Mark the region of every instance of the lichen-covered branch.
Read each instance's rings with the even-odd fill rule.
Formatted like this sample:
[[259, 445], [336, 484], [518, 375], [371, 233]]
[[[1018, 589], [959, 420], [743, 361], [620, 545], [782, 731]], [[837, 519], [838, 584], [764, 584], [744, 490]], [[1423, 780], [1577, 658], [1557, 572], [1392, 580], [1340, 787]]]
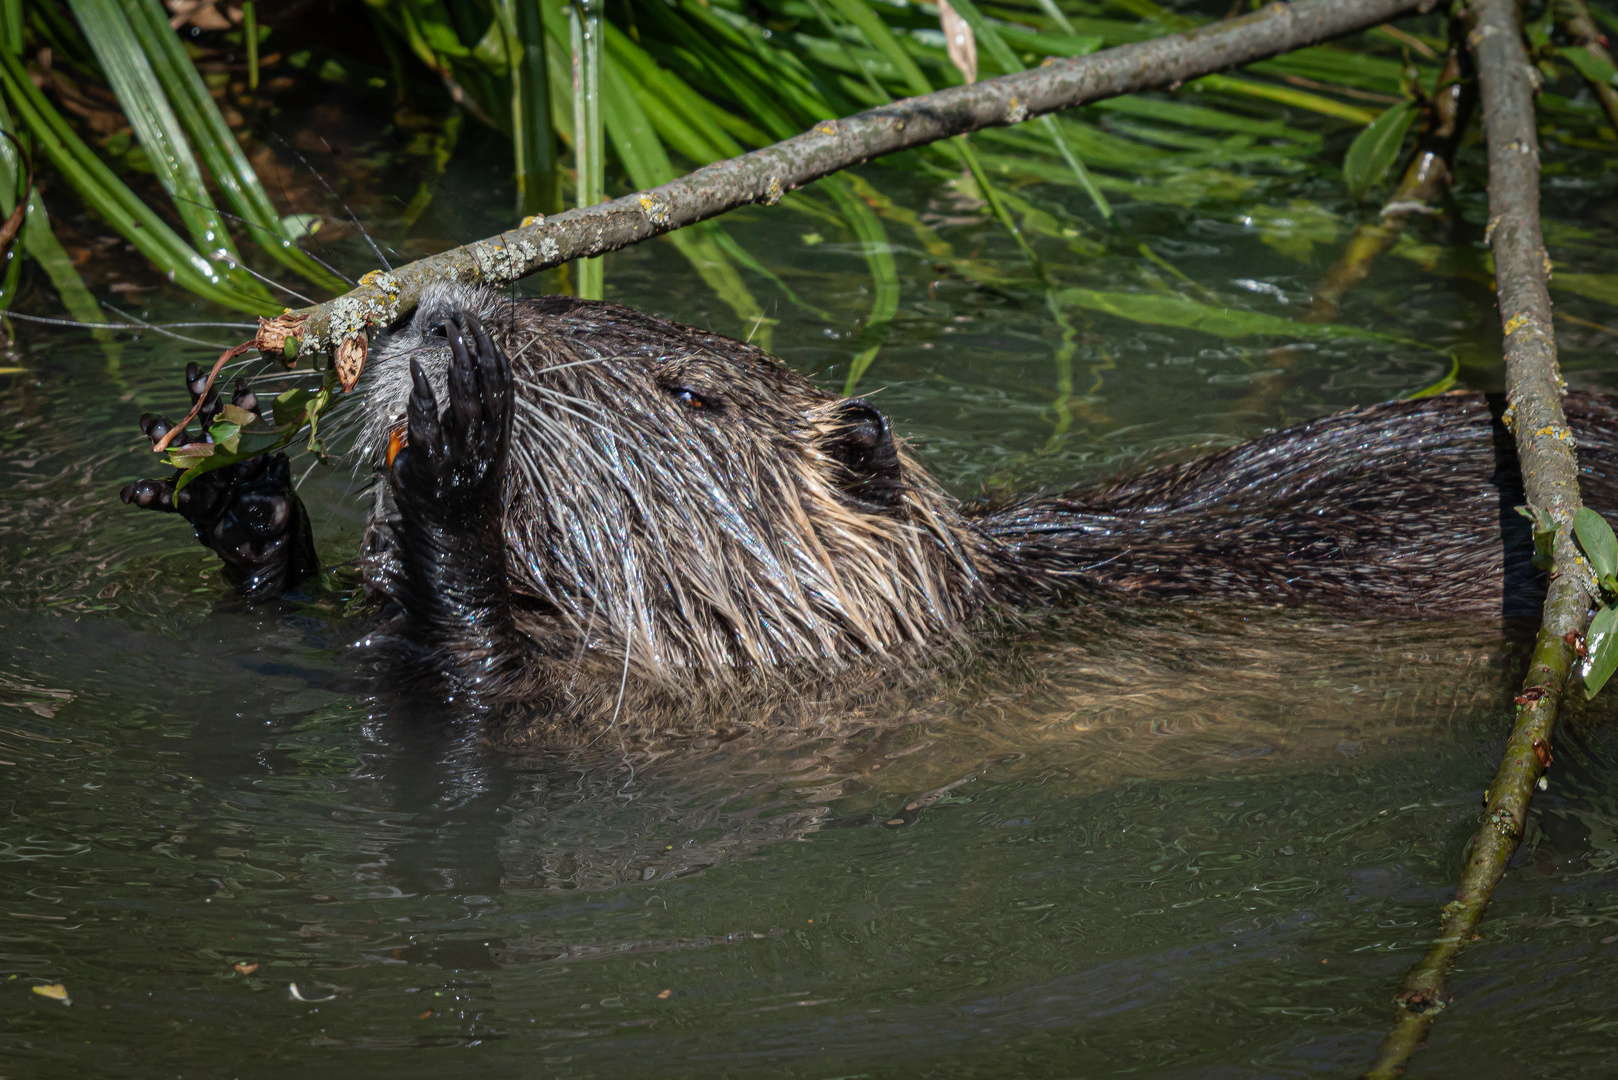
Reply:
[[1369, 1076], [1379, 1078], [1397, 1076], [1448, 999], [1446, 979], [1457, 951], [1472, 935], [1523, 834], [1531, 794], [1548, 764], [1558, 704], [1576, 657], [1574, 645], [1585, 626], [1595, 591], [1575, 548], [1571, 520], [1580, 507], [1574, 441], [1563, 412], [1547, 282], [1551, 268], [1541, 235], [1539, 212], [1539, 158], [1533, 103], [1535, 78], [1516, 25], [1514, 0], [1471, 0], [1467, 41], [1478, 73], [1488, 151], [1489, 183], [1489, 237], [1494, 255], [1498, 302], [1504, 331], [1508, 426], [1516, 439], [1528, 501], [1555, 525], [1554, 558], [1538, 639], [1517, 704], [1516, 722], [1495, 778], [1486, 794], [1486, 810], [1454, 898], [1443, 910], [1439, 939], [1406, 977], [1397, 996], [1397, 1019]]
[[1183, 33], [1106, 50], [1087, 56], [1051, 61], [1035, 69], [907, 99], [841, 119], [823, 121], [803, 134], [756, 151], [707, 166], [667, 184], [587, 208], [574, 209], [365, 279], [360, 287], [332, 301], [303, 310], [302, 350], [327, 350], [392, 321], [414, 304], [425, 284], [440, 280], [500, 284], [573, 259], [601, 255], [751, 203], [776, 204], [785, 192], [870, 159], [980, 129], [1019, 123], [1032, 117], [1110, 97], [1169, 86], [1370, 27], [1434, 2], [1430, 0], [1297, 0]]
[[1414, 152], [1401, 181], [1375, 221], [1358, 226], [1341, 256], [1325, 274], [1316, 289], [1310, 308], [1299, 319], [1305, 322], [1329, 323], [1338, 321], [1342, 299], [1367, 278], [1375, 260], [1392, 247], [1414, 215], [1433, 213], [1432, 203], [1451, 181], [1453, 157], [1468, 124], [1477, 93], [1462, 42], [1452, 40]]

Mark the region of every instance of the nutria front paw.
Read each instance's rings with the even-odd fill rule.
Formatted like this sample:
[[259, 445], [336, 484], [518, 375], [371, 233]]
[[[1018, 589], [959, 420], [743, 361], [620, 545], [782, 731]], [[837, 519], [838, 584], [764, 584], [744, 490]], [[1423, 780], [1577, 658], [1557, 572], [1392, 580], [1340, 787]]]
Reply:
[[[254, 600], [267, 599], [294, 588], [317, 570], [308, 518], [292, 486], [288, 457], [279, 453], [249, 459], [198, 475], [175, 495], [175, 479], [137, 481], [121, 489], [121, 501], [141, 508], [180, 514], [193, 526], [198, 541], [221, 556], [227, 577], [242, 595]], [[141, 418], [141, 429], [155, 445], [174, 425], [165, 418], [146, 415]], [[205, 428], [220, 411], [216, 390], [211, 390], [199, 413]], [[256, 413], [256, 397], [239, 381], [232, 403]], [[187, 369], [187, 383], [195, 403], [205, 384], [194, 363]], [[183, 431], [170, 445], [181, 446], [198, 440]]]
[[448, 407], [441, 413], [431, 384], [415, 358], [410, 362], [413, 385], [407, 412], [407, 445], [393, 458], [391, 479], [397, 501], [406, 513], [417, 512], [452, 525], [462, 515], [482, 509], [498, 497], [508, 451], [512, 417], [512, 379], [509, 360], [487, 335], [476, 316], [468, 312], [443, 327], [452, 353], [447, 375]]

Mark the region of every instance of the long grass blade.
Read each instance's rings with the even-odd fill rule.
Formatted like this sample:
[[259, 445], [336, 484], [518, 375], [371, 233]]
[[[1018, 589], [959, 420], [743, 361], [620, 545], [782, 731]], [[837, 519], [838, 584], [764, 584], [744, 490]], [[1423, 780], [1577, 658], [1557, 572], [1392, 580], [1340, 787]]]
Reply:
[[70, 6], [154, 172], [173, 202], [173, 209], [192, 236], [193, 245], [203, 254], [199, 271], [216, 280], [225, 281], [244, 294], [270, 300], [262, 286], [234, 269], [240, 259], [223, 218], [214, 206], [189, 141], [168, 100], [129, 19], [114, 0], [69, 0]]
[[172, 273], [177, 283], [202, 298], [240, 310], [269, 315], [279, 309], [260, 288], [257, 295], [246, 293], [223, 280], [215, 265], [192, 249], [88, 148], [28, 77], [18, 57], [0, 50], [0, 83], [21, 124], [30, 131], [47, 156], [85, 201], [103, 215], [114, 228], [163, 271]]
[[[339, 292], [347, 286], [297, 247], [258, 176], [168, 22], [159, 0], [120, 0], [129, 23], [175, 111], [227, 202], [242, 220], [256, 244], [282, 264], [322, 287]], [[90, 0], [105, 5], [108, 0]]]
[[[601, 35], [600, 0], [576, 0], [570, 8], [570, 40], [572, 55], [574, 157], [577, 189], [576, 204], [581, 207], [593, 206], [604, 200], [603, 126], [600, 106], [601, 88]], [[604, 297], [604, 266], [601, 258], [577, 260], [578, 296], [598, 300]]]
[[856, 354], [851, 361], [843, 390], [845, 395], [851, 395], [861, 378], [874, 362], [897, 310], [900, 292], [896, 265], [885, 229], [874, 211], [854, 193], [844, 177], [835, 175], [818, 182], [818, 186], [828, 190], [853, 229], [872, 276], [874, 292], [871, 311], [859, 336]]
[[[645, 190], [673, 180], [677, 174], [640, 105], [625, 74], [614, 67], [604, 69], [601, 106], [606, 131], [634, 186]], [[769, 341], [764, 312], [715, 238], [724, 231], [720, 226], [705, 222], [694, 229], [682, 229], [667, 235], [712, 291], [729, 305], [744, 325], [763, 329], [764, 341]]]
[[[1007, 74], [1023, 71], [1025, 67], [999, 33], [997, 27], [982, 14], [971, 0], [951, 0], [951, 5], [971, 26], [976, 35], [1000, 69]], [[1039, 118], [1038, 122], [1103, 217], [1109, 221], [1114, 217], [1113, 212], [1106, 198], [1091, 178], [1085, 165], [1065, 139], [1054, 117], [1047, 115]]]
[[511, 43], [512, 133], [516, 165], [519, 216], [553, 212], [559, 208], [556, 169], [556, 136], [551, 124], [550, 88], [545, 30], [539, 6], [542, 0], [499, 0], [504, 19], [510, 22], [509, 37]]

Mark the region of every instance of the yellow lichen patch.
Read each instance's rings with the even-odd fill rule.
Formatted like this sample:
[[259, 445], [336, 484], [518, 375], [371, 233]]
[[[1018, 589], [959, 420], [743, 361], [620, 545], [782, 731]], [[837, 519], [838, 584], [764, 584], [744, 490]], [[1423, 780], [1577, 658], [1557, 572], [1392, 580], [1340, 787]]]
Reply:
[[384, 275], [384, 271], [380, 270], [373, 270], [364, 274], [358, 283], [362, 286], [368, 286], [373, 284]]
[[520, 225], [521, 228], [527, 228], [537, 224], [543, 223], [545, 219], [545, 215], [530, 215], [523, 218]]
[[1526, 314], [1519, 313], [1508, 320], [1504, 327], [1504, 333], [1509, 336], [1529, 321]]

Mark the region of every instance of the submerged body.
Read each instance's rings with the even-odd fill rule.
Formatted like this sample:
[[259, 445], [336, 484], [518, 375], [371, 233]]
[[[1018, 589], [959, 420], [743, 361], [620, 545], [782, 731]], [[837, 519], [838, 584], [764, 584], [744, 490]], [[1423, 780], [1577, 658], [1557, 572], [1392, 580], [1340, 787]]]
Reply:
[[[628, 709], [666, 714], [729, 702], [833, 697], [925, 668], [931, 657], [962, 654], [998, 614], [1113, 594], [1311, 605], [1359, 613], [1492, 618], [1535, 612], [1542, 596], [1513, 447], [1493, 403], [1480, 394], [1456, 394], [1356, 409], [1105, 486], [973, 506], [949, 498], [868, 401], [830, 396], [755, 347], [612, 305], [557, 297], [515, 301], [490, 291], [449, 285], [428, 292], [411, 318], [373, 343], [364, 383], [360, 448], [379, 469], [362, 567], [368, 587], [396, 605], [386, 637], [410, 643], [416, 662], [484, 698], [541, 702], [554, 717], [588, 723]], [[174, 499], [160, 482], [130, 486], [125, 500], [185, 513], [249, 596], [289, 590], [315, 569], [305, 516], [275, 462], [208, 474]], [[1565, 402], [1578, 441], [1585, 501], [1603, 513], [1618, 507], [1618, 411], [1605, 399], [1572, 394]]]

